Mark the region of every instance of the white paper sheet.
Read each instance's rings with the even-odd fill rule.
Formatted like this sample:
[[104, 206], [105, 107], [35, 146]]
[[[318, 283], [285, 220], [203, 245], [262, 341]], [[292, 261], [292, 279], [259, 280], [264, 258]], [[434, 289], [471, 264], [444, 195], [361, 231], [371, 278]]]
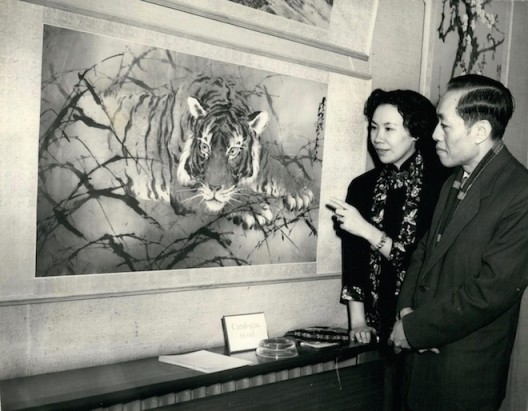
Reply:
[[188, 368], [207, 373], [215, 372], [224, 370], [253, 364], [252, 362], [244, 359], [233, 357], [204, 350], [200, 350], [193, 352], [184, 354], [172, 355], [165, 355], [159, 356], [159, 361]]

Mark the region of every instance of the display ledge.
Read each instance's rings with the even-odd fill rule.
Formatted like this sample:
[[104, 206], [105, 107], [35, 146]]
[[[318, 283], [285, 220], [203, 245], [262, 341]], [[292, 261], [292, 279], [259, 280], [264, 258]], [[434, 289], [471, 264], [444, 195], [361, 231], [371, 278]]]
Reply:
[[[108, 407], [115, 405], [139, 402], [141, 409], [151, 408], [229, 392], [334, 369], [341, 364], [349, 365], [359, 354], [378, 351], [375, 344], [365, 345], [353, 344], [343, 347], [330, 347], [322, 349], [298, 347], [299, 356], [275, 360], [259, 359], [253, 351], [233, 355], [250, 360], [255, 364], [209, 374], [182, 367], [159, 362], [157, 357], [66, 371], [0, 381], [0, 402], [3, 411], [20, 410], [83, 410]], [[209, 349], [216, 352], [225, 354], [225, 347]]]
[[365, 363], [341, 369], [337, 372], [324, 372], [299, 378], [294, 378], [274, 384], [267, 384], [239, 391], [216, 395], [176, 404], [158, 407], [157, 411], [242, 411], [348, 411], [382, 411], [384, 407], [384, 361], [372, 361]]

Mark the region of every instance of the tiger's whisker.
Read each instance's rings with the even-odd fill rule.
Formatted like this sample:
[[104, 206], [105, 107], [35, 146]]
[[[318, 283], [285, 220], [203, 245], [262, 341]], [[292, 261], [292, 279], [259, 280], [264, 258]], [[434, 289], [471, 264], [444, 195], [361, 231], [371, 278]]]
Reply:
[[248, 193], [239, 192], [241, 191], [239, 190], [236, 191], [232, 193], [233, 197], [234, 195], [241, 196], [249, 197], [251, 195]]
[[184, 189], [172, 191], [173, 193], [177, 193], [188, 192], [196, 191], [199, 189], [195, 188], [191, 188], [189, 189]]
[[197, 198], [203, 195], [200, 193], [199, 193], [195, 195], [190, 197], [183, 200], [183, 202], [187, 202]]
[[254, 192], [251, 188], [247, 187], [238, 187], [238, 190], [241, 191], [246, 191], [252, 193]]
[[247, 196], [245, 196], [239, 193], [235, 193], [231, 194], [230, 198], [236, 199], [238, 201], [242, 201], [239, 199], [243, 198], [247, 198]]

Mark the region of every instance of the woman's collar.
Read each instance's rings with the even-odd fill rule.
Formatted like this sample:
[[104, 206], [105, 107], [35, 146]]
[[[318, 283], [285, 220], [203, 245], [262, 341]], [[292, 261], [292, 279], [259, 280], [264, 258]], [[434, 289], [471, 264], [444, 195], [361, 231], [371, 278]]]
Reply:
[[385, 167], [386, 167], [390, 170], [397, 173], [405, 171], [408, 171], [410, 167], [414, 162], [419, 152], [418, 150], [415, 150], [413, 154], [406, 160], [402, 164], [399, 169], [394, 163], [386, 164]]

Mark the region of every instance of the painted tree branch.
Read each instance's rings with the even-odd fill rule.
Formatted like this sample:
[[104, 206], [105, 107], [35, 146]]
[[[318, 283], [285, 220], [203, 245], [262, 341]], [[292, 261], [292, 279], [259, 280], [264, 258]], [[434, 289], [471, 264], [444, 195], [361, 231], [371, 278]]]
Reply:
[[[458, 37], [456, 52], [451, 71], [451, 77], [455, 76], [455, 71], [459, 68], [463, 74], [476, 72], [481, 73], [486, 63], [486, 53], [491, 52], [493, 57], [499, 45], [504, 43], [505, 39], [505, 35], [499, 28], [498, 16], [485, 11], [486, 7], [490, 5], [493, 0], [443, 0], [441, 17], [439, 26], [437, 30], [441, 40], [445, 42], [450, 33], [456, 33]], [[476, 30], [478, 24], [487, 26], [489, 33], [484, 37], [489, 45], [481, 45]]]

